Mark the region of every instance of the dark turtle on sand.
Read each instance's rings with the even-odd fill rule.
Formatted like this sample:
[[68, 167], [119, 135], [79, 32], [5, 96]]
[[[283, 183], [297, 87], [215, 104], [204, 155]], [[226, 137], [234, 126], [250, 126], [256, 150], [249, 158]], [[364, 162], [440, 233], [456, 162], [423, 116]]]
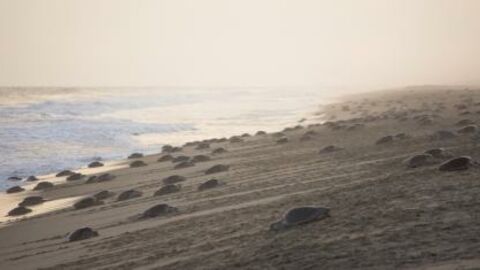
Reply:
[[168, 214], [178, 212], [178, 209], [167, 204], [163, 204], [163, 203], [154, 206], [148, 209], [144, 212], [142, 213], [141, 218], [152, 218], [157, 217]]
[[39, 179], [35, 176], [29, 176], [26, 180], [26, 181], [31, 182], [38, 181]]
[[96, 237], [99, 235], [98, 232], [94, 231], [92, 228], [88, 227], [85, 227], [78, 229], [69, 234], [67, 238], [69, 242], [79, 241], [84, 240], [91, 238]]
[[13, 181], [20, 181], [23, 179], [21, 178], [16, 176], [12, 176], [10, 177], [6, 180]]
[[92, 162], [89, 164], [88, 165], [89, 168], [95, 168], [104, 166], [104, 164], [98, 161], [93, 161], [95, 162]]
[[195, 163], [192, 161], [184, 161], [179, 163], [174, 166], [174, 169], [181, 169], [195, 166]]
[[223, 183], [216, 179], [211, 179], [203, 183], [198, 186], [198, 190], [201, 191], [214, 188], [219, 186], [223, 184]]
[[477, 132], [478, 128], [476, 125], [468, 125], [466, 126], [461, 128], [457, 130], [458, 133], [463, 134], [469, 134]]
[[109, 173], [105, 173], [100, 175], [96, 178], [97, 182], [104, 182], [112, 180], [116, 178], [116, 176]]
[[196, 148], [198, 150], [206, 149], [210, 148], [210, 144], [209, 143], [201, 142], [203, 143], [199, 143]]
[[231, 143], [238, 143], [243, 142], [243, 139], [237, 136], [234, 136], [230, 138], [229, 141]]
[[297, 207], [299, 208], [294, 208], [285, 213], [281, 220], [270, 225], [270, 230], [275, 231], [279, 231], [300, 225], [319, 220], [323, 219], [330, 216], [329, 214], [330, 210], [329, 208], [321, 207]]
[[40, 204], [46, 201], [40, 196], [29, 196], [25, 198], [24, 197], [23, 201], [18, 204], [20, 206], [31, 206]]
[[406, 162], [407, 167], [411, 168], [415, 168], [427, 165], [432, 161], [433, 157], [432, 155], [423, 153], [425, 154], [418, 154], [411, 157], [404, 161]]
[[45, 182], [40, 182], [32, 189], [36, 191], [39, 190], [43, 190], [51, 188], [55, 187], [54, 186], [54, 184], [50, 182], [44, 181]]
[[222, 153], [226, 153], [227, 151], [225, 148], [221, 147], [214, 149], [212, 152], [213, 155], [222, 154]]
[[230, 167], [229, 165], [218, 164], [211, 167], [205, 171], [205, 174], [210, 174], [222, 172], [228, 171]]
[[178, 156], [172, 159], [172, 163], [175, 163], [189, 161], [190, 159], [190, 157], [189, 156], [181, 155], [179, 156]]
[[56, 177], [62, 177], [69, 176], [75, 174], [75, 173], [69, 170], [64, 170], [56, 174]]
[[336, 152], [337, 151], [343, 150], [343, 148], [335, 146], [336, 145], [329, 145], [323, 148], [319, 151], [320, 154]]
[[87, 184], [91, 184], [99, 182], [98, 181], [97, 176], [93, 175], [94, 176], [90, 176], [85, 183]]
[[115, 193], [107, 190], [102, 190], [104, 191], [101, 191], [93, 195], [94, 198], [98, 200], [103, 200], [111, 197], [115, 195]]
[[376, 145], [378, 145], [392, 143], [394, 139], [394, 137], [390, 135], [382, 137], [375, 142]]
[[318, 134], [317, 132], [313, 130], [308, 130], [310, 131], [307, 131], [302, 135], [307, 136], [307, 135], [310, 136], [314, 136]]
[[268, 134], [264, 131], [258, 131], [254, 134], [257, 136], [262, 136]]
[[475, 124], [475, 121], [474, 121], [470, 119], [463, 119], [459, 121], [454, 125], [459, 126], [463, 126]]
[[164, 155], [157, 160], [157, 162], [164, 162], [173, 160], [173, 156], [169, 154], [165, 155]]
[[192, 162], [205, 162], [211, 160], [211, 158], [209, 156], [205, 155], [196, 155], [192, 158]]
[[443, 140], [452, 139], [457, 137], [456, 133], [453, 132], [448, 130], [439, 130], [432, 135], [432, 139], [437, 140]]
[[91, 207], [103, 204], [103, 202], [94, 197], [86, 197], [74, 203], [73, 207], [77, 210]]
[[28, 208], [23, 206], [19, 206], [9, 211], [7, 215], [10, 216], [18, 216], [27, 214], [31, 212], [32, 212], [32, 210]]
[[163, 179], [162, 180], [162, 181], [165, 185], [179, 183], [177, 182], [182, 182], [186, 180], [186, 178], [182, 176], [178, 175], [172, 175]]
[[148, 165], [144, 162], [140, 160], [136, 160], [138, 161], [133, 161], [130, 165], [129, 164], [130, 168], [135, 168], [147, 166]]
[[25, 190], [25, 189], [19, 186], [14, 186], [6, 190], [7, 195], [8, 194], [21, 192]]
[[276, 141], [277, 144], [283, 144], [288, 142], [289, 141], [288, 138], [284, 137], [282, 138], [281, 138], [277, 140]]
[[181, 185], [177, 184], [178, 185], [173, 184], [169, 184], [162, 187], [154, 193], [154, 196], [159, 196], [174, 193], [179, 192], [181, 189]]
[[71, 175], [66, 178], [67, 181], [74, 181], [83, 179], [86, 176], [80, 173], [76, 173], [72, 175]]
[[454, 158], [446, 161], [439, 166], [439, 170], [442, 171], [456, 171], [467, 170], [473, 163], [472, 158], [468, 156], [462, 156], [460, 157]]
[[434, 149], [430, 149], [424, 152], [427, 154], [428, 154], [432, 155], [435, 158], [446, 158], [451, 157], [451, 154], [447, 152], [444, 148], [432, 148]]
[[117, 198], [118, 201], [122, 201], [131, 199], [140, 197], [144, 194], [140, 191], [136, 191], [138, 190], [130, 189], [132, 190], [128, 190], [121, 193]]
[[141, 153], [133, 153], [127, 157], [129, 158], [127, 159], [133, 159], [142, 158], [143, 156], [143, 154]]

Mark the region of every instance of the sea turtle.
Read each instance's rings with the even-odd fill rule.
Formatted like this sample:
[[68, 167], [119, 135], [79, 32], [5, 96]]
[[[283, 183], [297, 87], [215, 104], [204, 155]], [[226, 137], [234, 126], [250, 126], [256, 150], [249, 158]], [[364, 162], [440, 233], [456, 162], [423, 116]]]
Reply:
[[281, 138], [277, 140], [276, 141], [277, 144], [283, 144], [288, 142], [289, 141], [288, 138], [284, 137]]
[[205, 171], [205, 174], [210, 174], [222, 172], [228, 171], [230, 166], [228, 165], [218, 164], [211, 167]]
[[71, 175], [66, 178], [67, 181], [74, 181], [83, 179], [86, 176], [80, 173], [75, 173]]
[[199, 185], [198, 190], [201, 191], [208, 189], [214, 188], [217, 187], [223, 183], [216, 179], [211, 179]]
[[219, 154], [226, 153], [227, 151], [225, 148], [221, 147], [217, 148], [212, 151], [212, 154], [216, 155]]
[[138, 161], [135, 161], [131, 163], [130, 164], [130, 168], [135, 168], [147, 166], [148, 165], [144, 162], [140, 160], [136, 160]]
[[93, 237], [97, 237], [99, 234], [91, 228], [89, 227], [85, 227], [78, 229], [69, 234], [67, 238], [69, 242], [79, 241], [88, 239]]
[[239, 138], [241, 137], [236, 136], [232, 136], [229, 140], [230, 143], [238, 143], [243, 142], [243, 139]]
[[99, 205], [103, 204], [103, 202], [98, 200], [96, 197], [86, 197], [74, 203], [73, 207], [77, 210]]
[[32, 210], [26, 207], [22, 206], [19, 206], [15, 208], [8, 212], [8, 216], [17, 216], [24, 215], [28, 213], [32, 212]]
[[75, 173], [69, 170], [64, 170], [56, 174], [56, 177], [62, 177], [69, 176], [75, 174]]
[[433, 156], [429, 154], [417, 154], [413, 156], [404, 161], [409, 168], [415, 168], [426, 165], [433, 159]]
[[196, 155], [192, 158], [192, 162], [205, 162], [210, 160], [211, 158], [209, 156], [205, 155]]
[[24, 197], [23, 201], [18, 204], [20, 206], [31, 206], [40, 204], [46, 201], [40, 196], [29, 196], [25, 198]]
[[19, 186], [14, 186], [6, 190], [7, 195], [8, 194], [21, 192], [25, 190], [25, 189]]
[[165, 155], [164, 155], [157, 160], [157, 162], [164, 162], [173, 160], [173, 156], [169, 154]]
[[178, 185], [173, 184], [169, 184], [162, 187], [154, 193], [154, 196], [159, 196], [173, 193], [178, 192], [181, 190], [181, 185], [177, 184]]
[[435, 158], [440, 158], [451, 157], [451, 154], [447, 152], [444, 148], [433, 148], [426, 151], [425, 152], [426, 154], [430, 154], [431, 155]]
[[104, 182], [112, 180], [116, 178], [116, 176], [109, 173], [107, 173], [99, 175], [96, 179], [98, 182]]
[[454, 171], [467, 170], [473, 163], [472, 158], [468, 156], [460, 156], [462, 157], [457, 157], [446, 161], [439, 166], [439, 170], [442, 171]]
[[143, 154], [141, 153], [133, 153], [127, 157], [129, 158], [127, 159], [133, 159], [142, 158], [143, 156]]
[[179, 163], [174, 166], [174, 169], [181, 169], [195, 166], [195, 163], [192, 161], [184, 161]]
[[29, 182], [37, 181], [40, 180], [35, 176], [30, 176], [25, 180]]
[[177, 212], [179, 210], [178, 209], [167, 204], [161, 203], [163, 204], [159, 204], [152, 207], [143, 212], [143, 213], [141, 216], [141, 218], [152, 218], [171, 213]]
[[88, 166], [90, 168], [95, 168], [104, 166], [104, 164], [98, 161], [93, 161], [95, 162], [91, 162]]
[[278, 231], [311, 222], [323, 219], [330, 216], [329, 214], [330, 210], [329, 208], [321, 207], [315, 207], [307, 206], [305, 207], [300, 207], [291, 209], [285, 213], [282, 219], [270, 225], [270, 230], [274, 231]]
[[172, 163], [176, 163], [188, 161], [190, 160], [190, 157], [189, 156], [181, 155], [176, 157], [175, 156], [172, 160], [171, 159]]
[[478, 129], [479, 128], [475, 125], [469, 125], [465, 126], [457, 130], [457, 133], [464, 134], [468, 134], [475, 133]]
[[119, 194], [119, 195], [117, 198], [118, 201], [122, 201], [131, 199], [135, 198], [140, 197], [143, 195], [143, 192], [132, 189], [125, 191]]
[[203, 143], [199, 143], [196, 148], [198, 150], [206, 149], [210, 148], [210, 144], [205, 142], [201, 142]]
[[102, 190], [104, 191], [101, 191], [93, 195], [94, 198], [98, 200], [103, 200], [113, 196], [114, 194], [115, 196], [115, 193], [107, 190]]
[[40, 182], [32, 189], [35, 191], [39, 190], [43, 190], [48, 189], [54, 187], [54, 184], [50, 182], [44, 181], [45, 182]]
[[257, 131], [255, 135], [258, 136], [262, 136], [268, 134], [264, 131], [260, 131], [262, 130], [258, 131]]
[[391, 143], [392, 143], [394, 139], [393, 136], [390, 135], [382, 137], [375, 142], [376, 145]]
[[178, 175], [172, 175], [162, 179], [162, 180], [165, 185], [178, 183], [179, 182], [185, 181], [186, 179], [185, 177]]
[[343, 150], [343, 148], [335, 146], [336, 145], [329, 145], [323, 148], [319, 151], [320, 154], [329, 153], [338, 151]]

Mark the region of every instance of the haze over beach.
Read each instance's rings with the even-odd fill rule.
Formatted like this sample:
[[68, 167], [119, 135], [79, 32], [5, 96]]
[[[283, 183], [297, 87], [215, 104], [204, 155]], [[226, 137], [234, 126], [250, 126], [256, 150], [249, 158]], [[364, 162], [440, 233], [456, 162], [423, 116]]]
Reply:
[[480, 269], [479, 145], [480, 97], [480, 1], [470, 0], [89, 0], [0, 0], [0, 269], [412, 269]]

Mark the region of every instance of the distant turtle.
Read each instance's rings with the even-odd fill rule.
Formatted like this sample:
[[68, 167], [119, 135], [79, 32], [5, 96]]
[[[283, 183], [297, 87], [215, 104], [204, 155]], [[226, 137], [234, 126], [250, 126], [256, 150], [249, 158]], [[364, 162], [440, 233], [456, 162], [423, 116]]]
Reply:
[[103, 182], [110, 181], [116, 178], [116, 176], [109, 173], [105, 173], [100, 175], [96, 178], [97, 182]]
[[25, 198], [24, 197], [23, 201], [18, 204], [20, 206], [31, 206], [40, 204], [46, 201], [40, 196], [29, 196]]
[[137, 160], [135, 161], [131, 163], [130, 163], [129, 167], [130, 165], [130, 168], [135, 168], [147, 166], [148, 165], [144, 162], [140, 160]]
[[98, 200], [102, 200], [106, 199], [115, 195], [115, 193], [107, 190], [102, 190], [104, 191], [101, 191], [93, 195], [94, 198]]
[[454, 171], [467, 170], [473, 163], [472, 158], [468, 156], [460, 156], [462, 157], [453, 158], [449, 160], [446, 161], [439, 166], [439, 170], [442, 171]]
[[212, 151], [212, 155], [213, 153], [214, 155], [226, 153], [227, 151], [225, 148], [221, 147], [217, 148]]
[[209, 143], [201, 142], [203, 143], [199, 143], [196, 148], [198, 150], [206, 149], [210, 148], [210, 144]]
[[20, 181], [23, 179], [20, 177], [16, 176], [12, 176], [10, 177], [6, 180], [13, 181]]
[[157, 160], [157, 162], [164, 162], [173, 160], [173, 156], [169, 154], [165, 155], [164, 155]]
[[299, 208], [294, 208], [285, 213], [281, 220], [270, 225], [270, 230], [274, 231], [278, 231], [290, 228], [296, 226], [319, 220], [323, 219], [330, 216], [329, 214], [330, 210], [329, 208], [321, 207], [297, 207]]
[[71, 175], [66, 178], [67, 181], [74, 181], [83, 179], [86, 176], [80, 173], [75, 173]]
[[95, 168], [104, 166], [104, 164], [98, 161], [93, 161], [95, 162], [91, 162], [88, 166], [90, 168]]
[[394, 137], [390, 135], [382, 137], [375, 142], [376, 145], [378, 145], [392, 143], [394, 139]]
[[201, 191], [208, 189], [211, 189], [219, 186], [223, 184], [223, 183], [216, 179], [211, 179], [199, 185], [198, 190]]
[[32, 189], [35, 191], [39, 190], [43, 190], [51, 188], [55, 187], [54, 186], [54, 184], [50, 182], [44, 181], [45, 182], [40, 182]]
[[196, 155], [192, 158], [192, 162], [205, 162], [210, 160], [211, 158], [209, 156], [205, 155]]
[[56, 177], [62, 177], [69, 176], [75, 174], [75, 173], [69, 170], [64, 170], [56, 174]]
[[205, 174], [210, 174], [222, 172], [228, 171], [230, 167], [229, 165], [218, 164], [211, 167], [205, 171]]
[[174, 166], [174, 169], [181, 169], [195, 166], [195, 163], [192, 161], [184, 161], [179, 163]]
[[135, 198], [140, 197], [143, 195], [143, 192], [132, 189], [130, 190], [128, 190], [121, 193], [117, 198], [118, 201], [122, 201], [131, 199]]
[[14, 186], [6, 190], [6, 193], [9, 194], [21, 192], [25, 190], [25, 189], [19, 186]]
[[432, 135], [432, 139], [437, 140], [443, 140], [452, 139], [457, 137], [457, 134], [454, 132], [447, 130], [438, 130]]
[[433, 159], [433, 156], [429, 154], [417, 154], [407, 159], [405, 162], [408, 168], [415, 168], [426, 165]]
[[90, 176], [85, 183], [88, 184], [97, 183], [98, 181], [97, 176], [93, 175], [94, 176]]
[[26, 180], [26, 181], [31, 182], [38, 181], [39, 179], [35, 176], [29, 176]]
[[277, 140], [276, 141], [277, 144], [283, 144], [288, 142], [289, 141], [288, 138], [284, 137], [282, 138], [281, 138]]
[[94, 197], [86, 197], [74, 203], [73, 207], [78, 210], [81, 209], [87, 208], [103, 204], [103, 202]]
[[154, 193], [154, 196], [159, 196], [174, 193], [179, 192], [181, 189], [181, 185], [177, 184], [169, 184], [162, 187]]
[[167, 204], [161, 203], [163, 204], [159, 204], [152, 207], [143, 212], [143, 213], [141, 216], [141, 218], [152, 218], [168, 214], [177, 212], [179, 210], [178, 209]]
[[26, 207], [22, 206], [19, 206], [9, 211], [7, 215], [10, 216], [18, 216], [27, 214], [31, 212], [32, 212], [32, 210]]
[[163, 146], [162, 147], [162, 153], [168, 153], [172, 152], [173, 148], [173, 146], [167, 144]]
[[162, 180], [165, 185], [178, 183], [179, 182], [185, 181], [186, 179], [185, 177], [178, 175], [172, 175], [163, 179]]
[[176, 157], [175, 156], [172, 160], [171, 159], [172, 163], [176, 163], [188, 161], [190, 160], [190, 157], [189, 156], [181, 155]]
[[432, 148], [434, 149], [430, 149], [424, 152], [427, 154], [428, 154], [432, 155], [435, 158], [442, 158], [451, 157], [451, 154], [447, 152], [444, 148]]
[[240, 136], [243, 138], [251, 137], [252, 136], [248, 133], [244, 133]]
[[129, 158], [127, 159], [135, 159], [142, 158], [144, 155], [141, 153], [133, 153], [127, 157]]
[[84, 240], [91, 238], [96, 237], [99, 235], [98, 232], [94, 231], [92, 228], [88, 227], [85, 227], [78, 229], [69, 234], [67, 238], [69, 242], [79, 241]]
[[468, 134], [475, 133], [478, 129], [479, 128], [475, 125], [469, 125], [465, 126], [457, 130], [457, 133], [464, 134]]
[[343, 150], [343, 148], [335, 146], [336, 145], [329, 145], [323, 148], [319, 151], [320, 154], [336, 152], [337, 151]]
[[243, 139], [237, 136], [234, 136], [230, 138], [229, 141], [231, 143], [238, 143], [243, 142]]
[[255, 135], [258, 136], [262, 136], [268, 134], [264, 131], [257, 131]]

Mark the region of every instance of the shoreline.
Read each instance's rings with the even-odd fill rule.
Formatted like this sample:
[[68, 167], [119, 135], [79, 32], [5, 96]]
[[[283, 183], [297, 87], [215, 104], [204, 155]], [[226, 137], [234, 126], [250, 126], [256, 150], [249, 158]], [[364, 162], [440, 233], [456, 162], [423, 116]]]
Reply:
[[[458, 121], [467, 118], [478, 122], [480, 111], [480, 90], [438, 91], [434, 97], [427, 91], [384, 92], [341, 101], [324, 106], [326, 122], [309, 124], [263, 135], [238, 136], [242, 141], [207, 140], [209, 147], [200, 147], [201, 142], [186, 145], [176, 152], [150, 155], [117, 163], [118, 167], [108, 171], [116, 179], [86, 185], [86, 179], [63, 182], [48, 190], [36, 192], [60, 208], [0, 225], [0, 261], [5, 269], [119, 269], [275, 269], [282, 266], [291, 269], [314, 269], [322, 264], [326, 269], [427, 269], [465, 267], [480, 262], [480, 226], [475, 218], [480, 212], [476, 199], [480, 186], [477, 180], [478, 168], [474, 167], [458, 172], [440, 172], [437, 167], [448, 158], [440, 158], [417, 168], [407, 168], [406, 158], [440, 146], [455, 156], [469, 156], [480, 161], [480, 156], [470, 134], [459, 134], [449, 140], [432, 140], [430, 136], [439, 130], [459, 130]], [[331, 217], [277, 234], [268, 229], [287, 209], [304, 205], [324, 206], [331, 208]], [[97, 205], [78, 210], [71, 208], [74, 201], [102, 190], [108, 190], [116, 194]], [[87, 225], [98, 231], [99, 237], [68, 244], [64, 236], [70, 231]], [[174, 168], [178, 163], [156, 161], [167, 154], [174, 156], [209, 156], [207, 160], [183, 168]], [[160, 203], [165, 203], [177, 208], [178, 212], [151, 219], [138, 219], [147, 208]], [[178, 192], [156, 197], [156, 192], [165, 185], [164, 179], [173, 175], [185, 176]], [[141, 196], [118, 202], [117, 195], [128, 189], [141, 191]], [[201, 190], [200, 186], [213, 177], [223, 184], [209, 190]], [[206, 172], [216, 165], [228, 165], [226, 170], [211, 174]], [[130, 169], [127, 163], [142, 160], [147, 165]], [[378, 140], [390, 134], [394, 139], [387, 144], [378, 144]], [[226, 149], [226, 153], [212, 154], [219, 147]], [[336, 146], [335, 151], [325, 151], [328, 145]], [[82, 171], [87, 175], [105, 173]], [[459, 110], [459, 104], [465, 104], [465, 109]], [[55, 207], [47, 203], [43, 207]]]

